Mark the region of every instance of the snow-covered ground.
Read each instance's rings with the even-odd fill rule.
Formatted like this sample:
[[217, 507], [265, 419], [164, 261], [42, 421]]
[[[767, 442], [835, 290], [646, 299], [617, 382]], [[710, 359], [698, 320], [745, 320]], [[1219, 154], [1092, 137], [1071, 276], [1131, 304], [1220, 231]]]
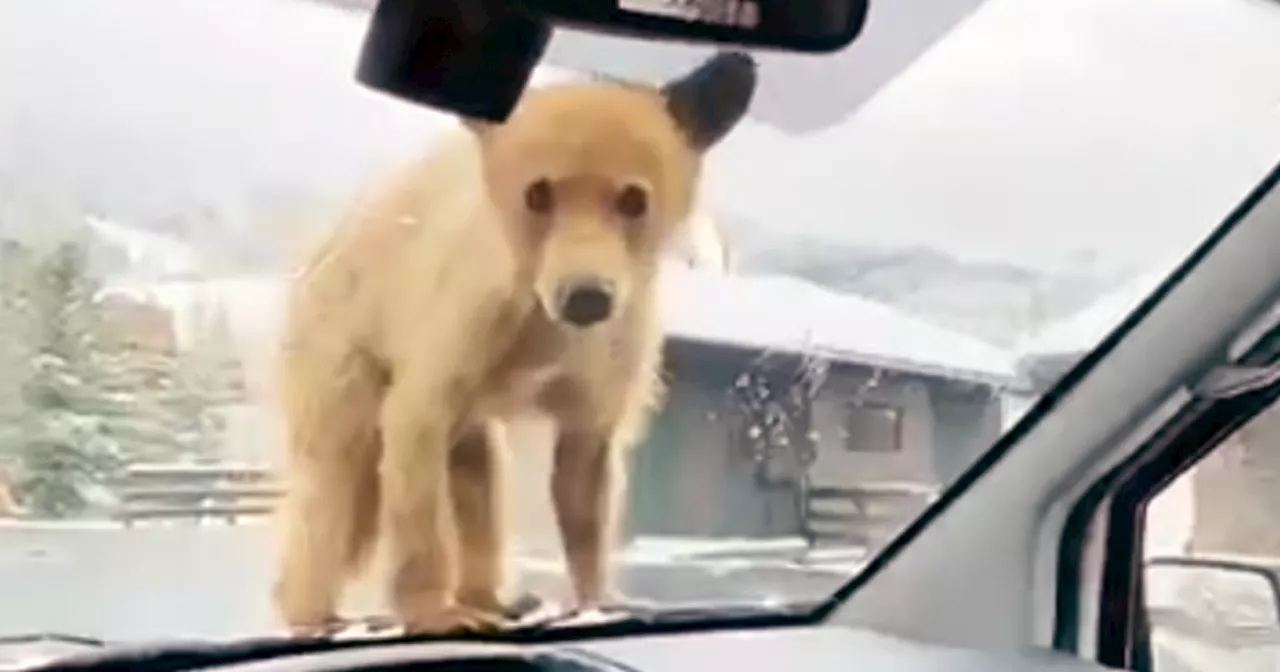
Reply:
[[[4, 608], [0, 610], [0, 635], [38, 631], [54, 631], [125, 640], [181, 636], [224, 636], [260, 634], [274, 628], [268, 597], [273, 555], [272, 531], [266, 523], [231, 526], [144, 526], [126, 530], [109, 523], [32, 523], [0, 521], [0, 595], [4, 595]], [[628, 597], [657, 602], [720, 602], [812, 600], [827, 595], [857, 570], [861, 559], [855, 548], [826, 552], [803, 564], [803, 544], [797, 539], [760, 540], [640, 538], [620, 557], [619, 587]], [[538, 551], [517, 551], [514, 588], [559, 601], [567, 594], [562, 569], [554, 555]], [[372, 574], [351, 589], [347, 609], [354, 613], [380, 612], [376, 579]]]

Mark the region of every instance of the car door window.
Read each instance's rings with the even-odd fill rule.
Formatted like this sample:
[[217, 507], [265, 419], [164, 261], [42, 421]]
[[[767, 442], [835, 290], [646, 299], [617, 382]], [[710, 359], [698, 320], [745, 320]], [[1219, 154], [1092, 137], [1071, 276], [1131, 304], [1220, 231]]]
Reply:
[[1144, 544], [1145, 551], [1143, 601], [1149, 627], [1153, 672], [1228, 670], [1235, 672], [1271, 672], [1280, 669], [1280, 403], [1274, 404], [1220, 443], [1212, 452], [1166, 487], [1147, 507]]

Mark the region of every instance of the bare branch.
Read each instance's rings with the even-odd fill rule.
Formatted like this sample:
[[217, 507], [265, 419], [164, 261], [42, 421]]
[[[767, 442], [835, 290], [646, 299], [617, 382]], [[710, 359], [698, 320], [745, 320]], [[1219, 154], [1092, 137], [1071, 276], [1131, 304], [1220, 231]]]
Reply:
[[831, 361], [811, 347], [811, 334], [806, 333], [799, 363], [788, 371], [786, 363], [795, 358], [794, 352], [784, 353], [776, 349], [764, 350], [750, 360], [744, 369], [736, 375], [729, 391], [729, 403], [732, 420], [737, 424], [739, 440], [756, 466], [758, 477], [766, 477], [768, 464], [778, 457], [785, 456], [784, 463], [795, 461], [802, 468], [816, 459], [816, 447], [820, 435], [811, 425], [812, 403], [827, 380]]

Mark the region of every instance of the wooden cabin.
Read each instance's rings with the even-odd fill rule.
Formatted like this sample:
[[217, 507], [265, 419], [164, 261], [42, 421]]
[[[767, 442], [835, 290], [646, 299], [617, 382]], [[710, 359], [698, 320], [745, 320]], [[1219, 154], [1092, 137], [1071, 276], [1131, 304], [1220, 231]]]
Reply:
[[794, 277], [718, 274], [673, 268], [663, 289], [667, 332], [666, 359], [667, 401], [635, 457], [630, 492], [630, 534], [777, 537], [806, 533], [811, 493], [858, 489], [890, 495], [917, 495], [949, 483], [1001, 434], [1001, 391], [1013, 382], [1012, 360], [1001, 350], [868, 299], [835, 293]]

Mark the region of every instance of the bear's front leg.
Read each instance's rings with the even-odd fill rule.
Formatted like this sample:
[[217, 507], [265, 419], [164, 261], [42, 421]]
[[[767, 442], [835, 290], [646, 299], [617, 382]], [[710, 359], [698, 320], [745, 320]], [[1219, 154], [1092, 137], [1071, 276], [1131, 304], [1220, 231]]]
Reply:
[[437, 392], [450, 387], [426, 385], [409, 377], [396, 382], [385, 399], [381, 419], [384, 447], [382, 465], [384, 529], [389, 543], [392, 607], [408, 634], [433, 634], [494, 627], [500, 622], [494, 615], [456, 603], [457, 575], [457, 540], [449, 494], [448, 463], [449, 436], [458, 416], [457, 402]]
[[498, 596], [504, 584], [504, 564], [507, 558], [505, 507], [503, 426], [493, 423], [478, 423], [461, 431], [451, 450], [449, 468], [449, 485], [458, 540], [460, 571], [457, 598], [460, 604], [500, 616], [508, 612]]
[[598, 608], [611, 597], [611, 563], [621, 505], [621, 498], [625, 483], [625, 471], [622, 462], [624, 452], [612, 443], [610, 435], [599, 432], [564, 430], [558, 438], [555, 450], [551, 489], [554, 508], [578, 610]]

